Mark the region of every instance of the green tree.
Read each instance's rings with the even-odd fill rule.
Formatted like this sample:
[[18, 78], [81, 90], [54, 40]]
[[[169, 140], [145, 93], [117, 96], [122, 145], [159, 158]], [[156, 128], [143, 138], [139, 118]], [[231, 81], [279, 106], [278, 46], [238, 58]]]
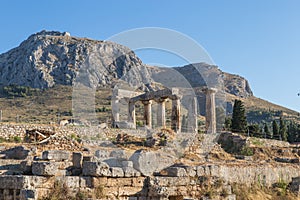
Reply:
[[287, 138], [288, 142], [293, 143], [291, 142], [296, 142], [297, 140], [298, 128], [296, 124], [292, 121], [291, 121], [288, 126], [288, 136]]
[[225, 126], [225, 130], [231, 130], [231, 125], [232, 119], [230, 117], [226, 117], [225, 120], [225, 124], [224, 122]]
[[269, 137], [271, 139], [273, 136], [269, 129], [268, 125], [266, 122], [264, 125], [264, 131], [268, 139]]
[[287, 135], [288, 137], [287, 132], [287, 128], [285, 123], [281, 117], [280, 120], [280, 124], [279, 133], [283, 141], [287, 141]]
[[260, 132], [260, 129], [258, 124], [252, 124], [248, 126], [248, 129], [251, 136], [259, 137], [260, 135], [259, 136]]
[[234, 103], [232, 118], [232, 131], [235, 132], [240, 132], [244, 133], [247, 129], [247, 122], [245, 113], [245, 109], [242, 101], [236, 99]]
[[279, 139], [279, 128], [277, 123], [274, 119], [272, 123], [273, 131], [273, 136], [275, 139]]

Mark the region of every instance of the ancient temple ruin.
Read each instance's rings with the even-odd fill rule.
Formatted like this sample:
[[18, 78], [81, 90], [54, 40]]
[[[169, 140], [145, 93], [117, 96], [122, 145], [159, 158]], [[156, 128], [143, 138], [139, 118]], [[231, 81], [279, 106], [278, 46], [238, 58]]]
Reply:
[[[145, 126], [148, 128], [152, 128], [152, 109], [153, 102], [157, 102], [156, 119], [157, 123], [157, 127], [166, 128], [166, 100], [168, 99], [172, 101], [171, 124], [171, 129], [177, 132], [181, 132], [181, 101], [183, 97], [188, 98], [188, 104], [186, 105], [188, 112], [187, 116], [188, 122], [187, 132], [191, 132], [195, 133], [198, 129], [198, 125], [197, 116], [198, 115], [197, 98], [195, 95], [188, 95], [180, 93], [178, 88], [172, 88], [170, 89], [165, 89], [143, 93], [121, 89], [117, 89], [113, 91], [112, 102], [112, 106], [113, 126], [117, 128], [136, 128], [136, 110], [135, 106], [137, 102], [141, 102], [144, 107], [144, 116]], [[207, 88], [202, 91], [206, 94], [206, 129], [207, 133], [216, 133], [216, 122], [215, 101], [215, 97], [216, 89], [211, 88]], [[126, 110], [127, 120], [121, 120], [120, 117], [121, 101], [125, 102], [126, 106]]]

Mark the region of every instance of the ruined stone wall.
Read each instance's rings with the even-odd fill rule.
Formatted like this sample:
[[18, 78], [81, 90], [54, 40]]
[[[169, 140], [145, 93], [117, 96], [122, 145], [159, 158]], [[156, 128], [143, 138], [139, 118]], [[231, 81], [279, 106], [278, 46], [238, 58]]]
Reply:
[[15, 136], [24, 137], [26, 132], [26, 130], [32, 130], [34, 129], [51, 131], [55, 132], [59, 135], [69, 135], [73, 133], [75, 134], [79, 134], [83, 136], [94, 136], [98, 134], [103, 132], [103, 130], [101, 127], [97, 127], [73, 126], [72, 125], [68, 126], [49, 125], [33, 124], [23, 124], [5, 123], [1, 123], [0, 126], [0, 137], [6, 138], [10, 138]]

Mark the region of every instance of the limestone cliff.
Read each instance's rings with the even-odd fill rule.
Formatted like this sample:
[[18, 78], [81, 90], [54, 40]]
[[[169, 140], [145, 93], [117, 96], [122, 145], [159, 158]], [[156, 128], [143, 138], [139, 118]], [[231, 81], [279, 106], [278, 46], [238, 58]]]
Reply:
[[[53, 31], [42, 31], [32, 35], [17, 47], [7, 52], [0, 55], [0, 85], [7, 85], [14, 84], [39, 88], [49, 88], [56, 84], [67, 85], [72, 85], [79, 78], [84, 78], [84, 83], [90, 86], [102, 86], [111, 87], [115, 82], [121, 78], [132, 85], [151, 89], [149, 84], [156, 82], [166, 86], [182, 86], [186, 84], [195, 87], [200, 87], [213, 82], [212, 84], [220, 84], [221, 80], [225, 86], [224, 90], [229, 93], [237, 96], [244, 97], [252, 96], [252, 92], [246, 79], [239, 76], [222, 72], [218, 67], [202, 63], [172, 68], [161, 68], [153, 66], [147, 66], [127, 47], [108, 41], [100, 41], [70, 36], [67, 32], [62, 33]], [[180, 83], [178, 77], [183, 77]]]
[[112, 42], [91, 40], [86, 38], [71, 37], [69, 33], [52, 32], [42, 31], [31, 36], [17, 47], [5, 53], [0, 55], [0, 83], [3, 85], [15, 84], [28, 86], [36, 88], [46, 88], [54, 86], [55, 84], [72, 85], [79, 73], [83, 73], [88, 69], [91, 76], [85, 77], [87, 82], [90, 86], [94, 84], [104, 86], [111, 85], [113, 81], [119, 79], [128, 73], [127, 79], [133, 79], [128, 81], [137, 84], [140, 82], [149, 82], [150, 77], [148, 76], [146, 67], [142, 63], [140, 59], [128, 48]]

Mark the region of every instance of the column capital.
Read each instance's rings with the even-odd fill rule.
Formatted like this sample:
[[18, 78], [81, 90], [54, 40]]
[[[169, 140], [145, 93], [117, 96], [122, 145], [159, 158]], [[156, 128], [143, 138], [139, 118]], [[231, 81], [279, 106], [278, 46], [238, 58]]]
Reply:
[[207, 94], [217, 93], [215, 92], [219, 91], [215, 88], [210, 88], [206, 87], [202, 89], [203, 92]]
[[152, 104], [152, 100], [141, 100], [142, 104], [147, 105], [148, 104]]

